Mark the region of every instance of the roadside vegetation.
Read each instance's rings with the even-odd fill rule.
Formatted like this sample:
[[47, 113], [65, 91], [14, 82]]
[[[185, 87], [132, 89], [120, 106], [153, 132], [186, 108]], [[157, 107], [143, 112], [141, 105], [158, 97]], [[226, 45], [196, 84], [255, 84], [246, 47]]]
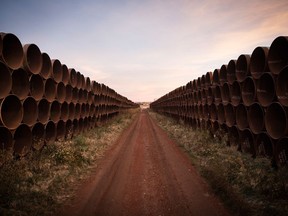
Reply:
[[258, 157], [254, 159], [250, 155], [237, 151], [237, 148], [232, 146], [230, 147], [227, 146], [227, 135], [223, 132], [219, 131], [213, 135], [208, 131], [202, 131], [188, 126], [183, 123], [171, 118], [151, 111], [150, 114], [169, 135], [183, 150], [189, 154], [192, 162], [199, 172], [211, 186], [213, 190], [222, 200], [225, 205], [235, 215], [273, 216], [280, 215], [288, 215], [288, 167], [283, 167], [278, 169], [272, 168], [270, 159]]
[[0, 155], [1, 159], [5, 158], [6, 162], [0, 166], [0, 215], [51, 215], [66, 201], [72, 199], [76, 189], [82, 179], [85, 179], [97, 165], [97, 160], [104, 156], [105, 152], [116, 140], [124, 129], [128, 126], [138, 113], [139, 109], [131, 109], [131, 110], [121, 113], [98, 127], [74, 137], [70, 140], [62, 141], [57, 141], [44, 147], [41, 151], [35, 151], [23, 158], [13, 159], [9, 153], [0, 151]]

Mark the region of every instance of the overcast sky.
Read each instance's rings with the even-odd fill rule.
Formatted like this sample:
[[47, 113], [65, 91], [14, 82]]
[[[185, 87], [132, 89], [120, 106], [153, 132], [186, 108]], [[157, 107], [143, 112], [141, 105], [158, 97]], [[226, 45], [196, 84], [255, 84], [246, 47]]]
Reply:
[[227, 64], [232, 59], [237, 59], [240, 54], [251, 54], [257, 46], [269, 46], [276, 37], [282, 35], [288, 35], [288, 0], [157, 0], [16, 0], [1, 0], [0, 15], [0, 32], [10, 32], [15, 34], [23, 44], [34, 43], [44, 52], [48, 53], [51, 59], [56, 58], [69, 67], [74, 68], [78, 71], [96, 81], [107, 85], [123, 95], [134, 101], [152, 101], [174, 89], [206, 73]]

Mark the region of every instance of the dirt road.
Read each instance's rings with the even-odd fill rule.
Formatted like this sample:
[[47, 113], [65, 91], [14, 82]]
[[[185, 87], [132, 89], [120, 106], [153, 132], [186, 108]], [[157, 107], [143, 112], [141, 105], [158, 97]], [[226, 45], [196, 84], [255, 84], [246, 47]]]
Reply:
[[158, 215], [210, 215], [229, 215], [216, 197], [211, 192], [208, 186], [196, 172], [189, 159], [168, 137], [164, 131], [152, 120], [146, 111], [142, 111], [141, 113], [125, 131], [111, 150], [109, 150], [93, 174], [80, 189], [76, 200], [71, 204], [65, 207], [61, 215]]

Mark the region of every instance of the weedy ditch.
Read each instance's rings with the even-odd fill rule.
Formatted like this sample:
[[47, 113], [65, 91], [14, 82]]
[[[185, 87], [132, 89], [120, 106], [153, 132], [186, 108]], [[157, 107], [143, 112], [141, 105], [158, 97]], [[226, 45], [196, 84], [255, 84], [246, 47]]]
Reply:
[[227, 135], [222, 131], [218, 131], [216, 135], [206, 130], [194, 129], [183, 122], [171, 118], [151, 111], [150, 114], [169, 135], [183, 150], [189, 154], [191, 161], [200, 173], [211, 186], [214, 192], [222, 199], [224, 204], [233, 212], [233, 215], [258, 215], [266, 216], [277, 215], [287, 215], [288, 209], [288, 167], [282, 167], [276, 170], [272, 167], [269, 159], [261, 157], [252, 158], [250, 154], [243, 153], [238, 151], [236, 146], [227, 146]]

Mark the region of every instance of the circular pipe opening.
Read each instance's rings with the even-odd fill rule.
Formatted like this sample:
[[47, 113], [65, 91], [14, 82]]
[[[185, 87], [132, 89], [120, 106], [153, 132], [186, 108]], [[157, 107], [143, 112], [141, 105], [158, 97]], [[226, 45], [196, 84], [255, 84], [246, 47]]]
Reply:
[[81, 112], [81, 106], [78, 102], [75, 106], [75, 118], [78, 119], [80, 118]]
[[6, 66], [5, 64], [0, 61], [0, 78], [1, 76], [0, 83], [0, 99], [4, 98], [9, 95], [10, 90], [11, 92], [12, 86], [12, 78], [9, 70]]
[[51, 60], [52, 68], [52, 76], [56, 83], [58, 83], [62, 81], [63, 72], [62, 71], [62, 66], [61, 62], [57, 59], [53, 59]]
[[214, 92], [214, 100], [216, 105], [219, 105], [222, 101], [221, 95], [221, 91], [220, 86], [216, 86]]
[[263, 133], [258, 134], [256, 138], [255, 147], [256, 151], [256, 155], [271, 158], [273, 157], [273, 142], [272, 140], [267, 133], [263, 132]]
[[239, 104], [236, 108], [236, 121], [237, 127], [241, 130], [243, 130], [248, 127], [247, 111], [246, 107], [242, 104]]
[[66, 90], [65, 97], [66, 95], [65, 100], [68, 104], [69, 103], [72, 101], [73, 93], [73, 89], [71, 85], [69, 84], [65, 86]]
[[206, 88], [210, 87], [212, 85], [213, 73], [211, 72], [207, 72], [205, 78], [205, 84]]
[[230, 60], [227, 67], [227, 82], [231, 85], [235, 80], [236, 82], [236, 62], [238, 61], [234, 60]]
[[14, 141], [14, 153], [17, 155], [21, 156], [25, 156], [30, 151], [32, 144], [32, 133], [30, 127], [25, 124], [21, 124], [16, 130], [13, 137]]
[[24, 58], [23, 65], [24, 69], [28, 71], [33, 74], [39, 74], [42, 68], [42, 55], [40, 50], [37, 45], [33, 44], [25, 44], [23, 48], [24, 52]]
[[224, 83], [220, 88], [221, 93], [222, 103], [225, 105], [229, 103], [230, 101], [231, 96], [230, 95], [230, 88], [228, 83]]
[[57, 101], [53, 101], [51, 105], [50, 112], [50, 120], [51, 120], [55, 123], [59, 121], [60, 120], [61, 112], [61, 107], [59, 102]]
[[6, 97], [1, 101], [0, 112], [0, 120], [3, 126], [7, 127], [8, 129], [13, 130], [17, 128], [21, 122], [23, 118], [23, 108], [21, 102], [17, 96], [13, 95], [10, 95]]
[[77, 82], [77, 87], [76, 85], [77, 89], [80, 89], [82, 84], [81, 73], [80, 72], [76, 72]]
[[21, 67], [22, 66], [23, 58], [24, 54], [22, 45], [20, 41], [14, 34], [8, 33], [1, 33], [2, 43], [2, 58], [5, 64], [10, 68], [14, 70], [15, 70]]
[[235, 110], [233, 106], [231, 106], [233, 105], [229, 103], [225, 106], [224, 107], [225, 117], [227, 126], [230, 127], [234, 126], [236, 121], [235, 116]]
[[72, 93], [72, 101], [73, 103], [77, 103], [79, 100], [78, 94], [79, 92], [78, 88], [73, 88]]
[[37, 122], [32, 128], [32, 145], [33, 149], [37, 150], [41, 150], [43, 147], [45, 143], [44, 141], [45, 129], [44, 124], [43, 124], [39, 122]]
[[64, 85], [67, 85], [69, 82], [70, 76], [68, 68], [64, 63], [62, 66], [62, 83], [63, 81]]
[[43, 97], [45, 89], [44, 88], [44, 83], [42, 78], [38, 73], [37, 75], [33, 74], [30, 78], [30, 95], [37, 101], [41, 100]]
[[245, 55], [243, 54], [239, 56], [236, 63], [236, 77], [237, 81], [242, 82], [244, 81], [246, 77], [250, 75], [250, 69], [249, 71], [250, 65], [250, 55]]
[[270, 69], [273, 74], [279, 74], [282, 69], [288, 64], [288, 54], [287, 56], [288, 50], [288, 37], [281, 36], [274, 39], [274, 40], [271, 45], [268, 54], [268, 64]]
[[249, 108], [247, 115], [248, 121], [249, 126], [251, 130], [254, 134], [258, 134], [264, 130], [265, 129], [264, 112], [263, 108], [262, 107], [259, 103], [253, 103]]
[[[272, 73], [263, 73], [259, 79], [257, 86], [257, 98], [260, 104], [265, 107], [269, 106], [274, 100], [275, 98], [275, 82], [273, 76], [270, 74]], [[288, 102], [288, 100], [286, 101]], [[288, 103], [286, 104], [288, 105]], [[288, 79], [288, 76], [287, 77]], [[286, 86], [286, 83], [285, 84]], [[278, 86], [277, 87], [278, 89]]]
[[205, 87], [206, 79], [205, 75], [202, 75], [200, 79], [201, 83], [201, 89], [203, 90]]
[[69, 119], [69, 121], [68, 119], [65, 125], [65, 138], [67, 139], [71, 139], [73, 136], [73, 124], [72, 120]]
[[254, 81], [251, 77], [247, 77], [244, 81], [242, 86], [241, 93], [243, 102], [245, 106], [250, 106], [254, 101], [255, 103], [256, 97], [256, 86]]
[[81, 87], [80, 87], [83, 91], [86, 87], [85, 78], [83, 74], [81, 74]]
[[49, 121], [50, 111], [50, 103], [45, 99], [41, 99], [38, 103], [38, 121], [44, 124], [45, 124]]
[[63, 120], [59, 120], [56, 126], [56, 139], [59, 140], [63, 140], [65, 137], [66, 131], [65, 122]]
[[90, 91], [91, 89], [91, 82], [89, 77], [85, 77], [85, 90]]
[[66, 97], [66, 88], [63, 82], [59, 82], [56, 86], [56, 93], [57, 91], [56, 95], [56, 99], [59, 101], [57, 102], [63, 103]]
[[219, 77], [220, 85], [222, 85], [227, 82], [227, 67], [229, 66], [225, 65], [222, 65], [220, 69]]
[[45, 88], [44, 95], [46, 99], [50, 102], [54, 101], [56, 96], [56, 85], [55, 81], [51, 78], [50, 78], [46, 80], [45, 83]]
[[69, 116], [69, 106], [67, 102], [63, 102], [61, 105], [61, 114], [60, 119], [65, 120], [63, 121], [67, 121], [67, 120]]
[[215, 104], [213, 104], [215, 103], [211, 104], [211, 106], [209, 106], [210, 113], [211, 119], [212, 121], [216, 121], [217, 119], [217, 109]]
[[86, 116], [86, 105], [83, 103], [82, 102], [81, 108], [81, 112], [80, 117], [82, 117], [82, 118]]
[[11, 132], [8, 128], [1, 126], [0, 127], [0, 146], [1, 150], [11, 151], [13, 146], [13, 138]]
[[68, 71], [69, 75], [69, 83], [74, 89], [77, 85], [77, 74], [74, 68], [70, 68]]
[[225, 114], [224, 107], [222, 103], [220, 103], [217, 108], [217, 112], [218, 120], [219, 124], [223, 124], [225, 121]]
[[46, 144], [50, 143], [54, 141], [55, 141], [56, 137], [56, 127], [54, 122], [53, 121], [49, 121], [45, 126], [45, 140]]
[[206, 93], [207, 97], [207, 104], [210, 105], [214, 102], [213, 91], [212, 92], [212, 87], [209, 87]]
[[239, 82], [237, 81], [233, 82], [233, 83], [231, 87], [231, 102], [233, 106], [238, 106], [242, 99], [241, 92], [241, 86]]
[[[12, 73], [12, 88], [11, 90], [12, 94], [16, 95], [20, 100], [22, 100], [27, 97], [27, 96], [29, 93], [29, 79], [28, 75], [26, 71], [20, 68], [21, 69], [14, 70]], [[4, 85], [5, 87], [5, 84]]]
[[288, 106], [288, 87], [287, 82], [288, 84], [288, 66], [287, 66], [281, 70], [279, 74], [277, 79], [276, 92], [277, 97], [280, 103], [285, 106]]
[[52, 67], [51, 60], [48, 54], [46, 53], [42, 53], [42, 67], [40, 73], [40, 74], [44, 79], [48, 79], [51, 75], [52, 71]]
[[71, 102], [69, 105], [68, 110], [69, 108], [69, 111], [68, 114], [69, 112], [68, 119], [72, 119], [71, 120], [75, 118], [75, 107], [74, 103]]
[[255, 48], [251, 56], [250, 63], [250, 68], [251, 74], [254, 79], [259, 79], [262, 74], [266, 72], [269, 72], [269, 69], [267, 60], [269, 48], [267, 47], [258, 47], [256, 48]]
[[29, 126], [30, 127], [36, 123], [37, 122], [38, 112], [38, 108], [36, 100], [32, 97], [27, 97], [23, 102], [23, 118], [22, 122]]
[[286, 135], [287, 131], [287, 116], [286, 111], [283, 106], [279, 103], [273, 103], [267, 108], [265, 116], [265, 123], [266, 129], [269, 135], [274, 139], [278, 139]]
[[219, 69], [215, 69], [213, 73], [213, 79], [212, 84], [215, 86], [220, 84], [219, 75], [220, 77], [220, 70]]

